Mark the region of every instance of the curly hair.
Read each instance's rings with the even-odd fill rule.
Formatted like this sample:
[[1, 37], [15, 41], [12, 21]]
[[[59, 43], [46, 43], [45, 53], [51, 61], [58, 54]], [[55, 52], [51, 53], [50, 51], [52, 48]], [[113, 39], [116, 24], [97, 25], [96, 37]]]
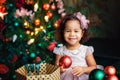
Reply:
[[[63, 18], [62, 19], [60, 25], [60, 26], [56, 31], [55, 36], [55, 40], [60, 42], [65, 43], [64, 37], [64, 33], [63, 32], [65, 28], [66, 22], [71, 20], [75, 20], [79, 21], [80, 25], [82, 24], [81, 23], [80, 19], [77, 18], [76, 15], [72, 14], [69, 14], [67, 15]], [[88, 31], [88, 28], [83, 28], [80, 26], [80, 27], [84, 33], [82, 38], [81, 39], [80, 43], [83, 43], [87, 41], [90, 37], [90, 35]]]

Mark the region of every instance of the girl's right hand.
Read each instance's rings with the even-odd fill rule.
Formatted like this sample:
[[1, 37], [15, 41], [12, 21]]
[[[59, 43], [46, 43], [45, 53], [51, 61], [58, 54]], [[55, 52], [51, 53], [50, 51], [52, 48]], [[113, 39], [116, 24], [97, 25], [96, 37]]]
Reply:
[[63, 66], [60, 66], [60, 73], [64, 73], [66, 70], [67, 69], [63, 68]]

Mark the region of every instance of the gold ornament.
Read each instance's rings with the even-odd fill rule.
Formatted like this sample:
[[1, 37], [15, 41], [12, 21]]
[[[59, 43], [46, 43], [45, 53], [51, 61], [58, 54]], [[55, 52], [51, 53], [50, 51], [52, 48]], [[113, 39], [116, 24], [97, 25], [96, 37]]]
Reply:
[[40, 26], [40, 19], [36, 19], [34, 22], [35, 26]]
[[34, 0], [26, 0], [24, 1], [28, 4], [33, 4], [34, 2]]

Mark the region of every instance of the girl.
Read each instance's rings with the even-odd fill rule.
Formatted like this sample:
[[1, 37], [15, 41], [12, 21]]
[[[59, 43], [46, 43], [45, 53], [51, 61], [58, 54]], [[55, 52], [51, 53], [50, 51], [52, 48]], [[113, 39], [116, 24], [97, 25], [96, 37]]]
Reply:
[[79, 11], [78, 13], [70, 14], [65, 16], [61, 22], [60, 29], [61, 40], [63, 43], [65, 45], [58, 48], [54, 48], [53, 52], [56, 54], [56, 59], [55, 64], [58, 65], [59, 65], [59, 60], [62, 56], [66, 55], [70, 56], [72, 60], [72, 64], [69, 68], [65, 69], [61, 67], [61, 80], [88, 80], [88, 74], [94, 69], [96, 69], [96, 63], [94, 57], [92, 53], [93, 53], [93, 48], [89, 46], [83, 45], [82, 42], [87, 40], [88, 26], [89, 20], [86, 19], [84, 15], [82, 15]]

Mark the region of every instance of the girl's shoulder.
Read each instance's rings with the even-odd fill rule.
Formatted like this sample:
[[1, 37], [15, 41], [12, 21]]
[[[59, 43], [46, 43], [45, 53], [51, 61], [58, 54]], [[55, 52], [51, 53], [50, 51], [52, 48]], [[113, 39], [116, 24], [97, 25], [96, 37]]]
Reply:
[[82, 43], [81, 48], [82, 49], [85, 51], [88, 51], [92, 53], [94, 52], [94, 47], [93, 46], [83, 45]]

